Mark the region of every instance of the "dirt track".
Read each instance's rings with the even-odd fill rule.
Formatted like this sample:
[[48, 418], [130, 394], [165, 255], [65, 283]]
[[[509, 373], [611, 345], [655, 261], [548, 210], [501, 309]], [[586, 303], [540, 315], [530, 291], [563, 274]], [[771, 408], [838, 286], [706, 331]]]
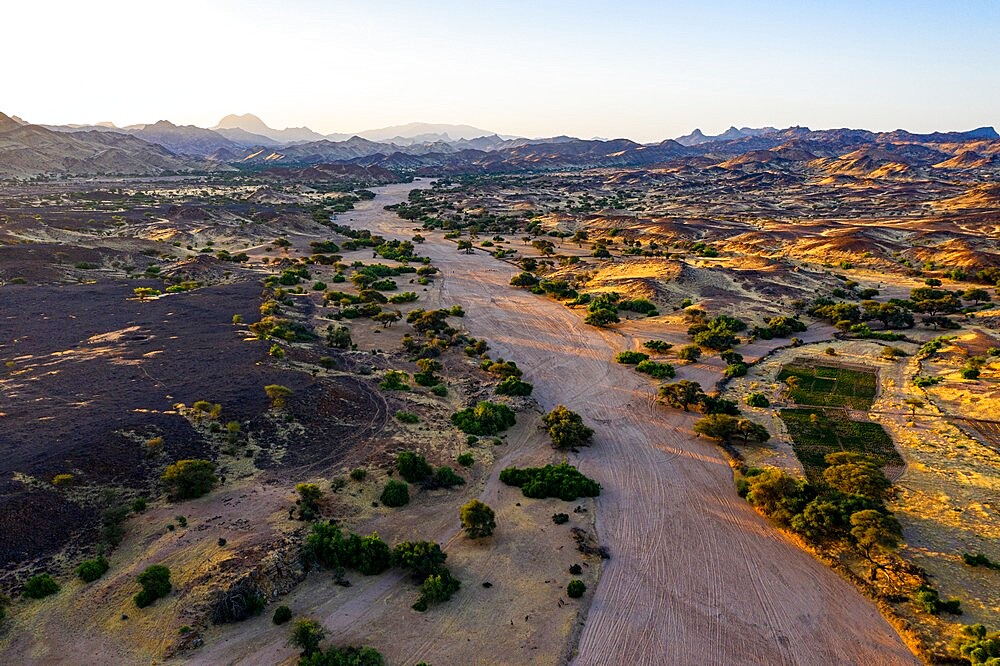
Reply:
[[[601, 540], [611, 551], [580, 641], [576, 664], [894, 664], [919, 663], [873, 605], [847, 583], [778, 533], [735, 494], [729, 466], [718, 448], [691, 435], [693, 417], [655, 405], [652, 384], [625, 368], [609, 362], [613, 353], [634, 346], [628, 331], [602, 331], [583, 325], [581, 317], [556, 302], [507, 286], [514, 269], [482, 253], [466, 255], [435, 233], [419, 250], [444, 271], [436, 296], [444, 304], [461, 304], [467, 313], [464, 322], [471, 334], [488, 340], [494, 353], [516, 360], [535, 387], [535, 396], [546, 409], [560, 402], [583, 414], [597, 431], [596, 443], [576, 460], [584, 472], [600, 481], [605, 489], [599, 499], [597, 524]], [[378, 198], [341, 217], [341, 222], [390, 237], [410, 238], [414, 225], [382, 210], [383, 205], [403, 199], [412, 185], [380, 187]]]

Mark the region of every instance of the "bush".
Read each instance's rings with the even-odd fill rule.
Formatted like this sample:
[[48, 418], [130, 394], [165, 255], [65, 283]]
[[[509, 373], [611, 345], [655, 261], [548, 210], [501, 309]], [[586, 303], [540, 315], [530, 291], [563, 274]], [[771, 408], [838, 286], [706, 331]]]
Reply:
[[650, 376], [657, 379], [671, 379], [676, 376], [676, 372], [674, 366], [668, 363], [662, 362], [657, 362], [649, 360], [643, 360], [636, 365], [636, 371]]
[[467, 536], [471, 538], [480, 538], [492, 535], [496, 527], [494, 511], [487, 505], [479, 500], [473, 499], [461, 507], [460, 512], [461, 525]]
[[408, 490], [408, 484], [390, 479], [386, 483], [380, 497], [380, 501], [386, 506], [393, 508], [401, 507], [409, 503], [410, 500]]
[[56, 593], [61, 589], [57, 582], [47, 572], [30, 577], [25, 584], [22, 596], [31, 599], [40, 599]]
[[1000, 632], [988, 633], [984, 625], [979, 624], [962, 627], [961, 635], [954, 641], [954, 646], [958, 653], [967, 659], [975, 666], [995, 666], [1000, 658]]
[[441, 466], [436, 470], [432, 479], [432, 486], [437, 487], [450, 488], [459, 485], [464, 485], [466, 482], [464, 478], [459, 475], [449, 466]]
[[408, 424], [415, 424], [420, 421], [419, 417], [415, 414], [411, 412], [403, 410], [396, 411], [395, 418], [399, 421]]
[[549, 465], [539, 468], [520, 468], [510, 467], [503, 470], [500, 475], [500, 481], [511, 486], [520, 487], [524, 496], [532, 498], [540, 498], [557, 497], [566, 501], [573, 501], [580, 497], [595, 497], [599, 495], [601, 488], [600, 484], [584, 475], [568, 463], [564, 462], [557, 465]]
[[298, 661], [299, 666], [385, 666], [384, 657], [376, 650], [369, 647], [330, 647], [324, 652], [317, 651], [307, 657], [303, 657]]
[[[308, 619], [300, 619], [294, 624], [290, 640], [292, 644], [302, 650], [302, 656], [307, 658], [319, 653], [320, 645], [325, 636], [325, 630], [318, 622]], [[304, 659], [299, 664], [308, 663], [314, 663], [318, 666], [323, 663], [322, 661], [308, 662]]]
[[652, 351], [662, 353], [669, 351], [673, 346], [672, 344], [662, 340], [648, 340], [643, 343], [644, 347]]
[[701, 348], [697, 345], [685, 345], [678, 350], [677, 355], [678, 359], [691, 362], [698, 360], [701, 356]]
[[272, 617], [272, 620], [275, 625], [281, 625], [287, 623], [292, 617], [292, 613], [289, 607], [284, 605], [280, 605], [275, 610]]
[[586, 586], [582, 580], [574, 579], [567, 585], [567, 595], [571, 598], [578, 598], [582, 597], [586, 590]]
[[562, 405], [558, 405], [543, 418], [543, 423], [547, 428], [552, 444], [557, 448], [570, 448], [585, 445], [589, 445], [595, 432], [583, 423], [581, 416]]
[[351, 470], [349, 475], [352, 480], [357, 481], [362, 481], [366, 478], [367, 474], [367, 469], [360, 467]]
[[79, 578], [88, 583], [95, 581], [104, 575], [109, 570], [109, 563], [104, 557], [100, 556], [98, 558], [89, 560], [84, 560], [78, 567], [76, 571]]
[[410, 389], [409, 382], [409, 375], [402, 371], [390, 370], [385, 375], [383, 379], [379, 384], [379, 388], [383, 390], [397, 390], [404, 391]]
[[409, 571], [417, 582], [425, 580], [429, 576], [441, 571], [447, 556], [436, 542], [418, 541], [420, 542], [403, 542], [396, 545], [392, 553], [392, 565]]
[[442, 384], [438, 384], [430, 388], [430, 392], [435, 395], [440, 397], [444, 397], [448, 394], [448, 390], [446, 385]]
[[333, 521], [314, 524], [311, 533], [307, 536], [303, 554], [323, 566], [330, 569], [346, 568], [355, 569], [365, 575], [376, 575], [391, 567], [391, 553], [387, 544], [375, 533], [365, 537], [352, 533], [346, 535]]
[[448, 569], [441, 570], [426, 577], [420, 588], [420, 597], [414, 606], [414, 610], [423, 611], [431, 604], [440, 603], [448, 600], [460, 588], [461, 582], [453, 577]]
[[955, 615], [961, 615], [962, 613], [960, 600], [954, 599], [946, 601], [941, 599], [937, 590], [927, 585], [920, 585], [913, 600], [926, 612], [933, 615], [937, 615], [943, 612]]
[[615, 358], [617, 363], [634, 365], [649, 359], [649, 355], [641, 352], [633, 351], [624, 351], [618, 353]]
[[511, 396], [527, 396], [531, 394], [533, 390], [533, 385], [523, 381], [515, 377], [506, 377], [497, 385], [496, 390], [497, 394]]
[[514, 425], [516, 421], [515, 413], [505, 405], [486, 402], [479, 402], [475, 408], [468, 408], [454, 413], [451, 418], [452, 423], [462, 431], [467, 434], [482, 436], [494, 435]]
[[473, 454], [469, 452], [465, 452], [458, 455], [456, 461], [461, 465], [465, 467], [469, 467], [473, 465], [475, 460]]
[[760, 408], [766, 408], [770, 406], [769, 400], [765, 394], [758, 392], [752, 392], [746, 396], [746, 404], [751, 407]]
[[565, 513], [557, 513], [552, 515], [552, 520], [554, 524], [559, 525], [567, 523], [569, 520], [569, 515]]
[[188, 499], [200, 497], [210, 491], [216, 482], [215, 465], [211, 461], [196, 459], [187, 459], [178, 461], [168, 466], [161, 477], [165, 484], [172, 499]]
[[172, 585], [170, 581], [170, 572], [167, 567], [160, 565], [153, 565], [146, 568], [138, 577], [138, 581], [142, 589], [134, 597], [135, 604], [140, 608], [148, 606], [157, 600], [169, 594], [172, 589]]
[[409, 451], [405, 451], [397, 454], [396, 466], [397, 470], [404, 479], [411, 483], [418, 483], [422, 481], [432, 474], [433, 469], [423, 456]]
[[748, 366], [744, 363], [732, 363], [727, 366], [724, 372], [724, 376], [728, 378], [732, 378], [745, 376], [748, 371]]

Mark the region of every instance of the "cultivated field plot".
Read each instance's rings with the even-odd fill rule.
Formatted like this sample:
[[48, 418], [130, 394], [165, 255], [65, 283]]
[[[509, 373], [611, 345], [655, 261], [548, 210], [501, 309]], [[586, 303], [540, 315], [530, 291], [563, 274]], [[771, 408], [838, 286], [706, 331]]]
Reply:
[[[791, 398], [798, 404], [833, 407], [844, 407], [865, 410], [870, 408], [875, 397], [877, 389], [877, 376], [872, 370], [839, 366], [814, 365], [796, 362], [783, 367], [777, 378], [791, 386]], [[789, 378], [795, 378], [790, 384]]]
[[810, 479], [819, 477], [826, 466], [824, 458], [827, 454], [839, 451], [848, 451], [870, 455], [881, 466], [902, 464], [902, 460], [895, 448], [892, 440], [879, 423], [852, 421], [844, 414], [836, 410], [784, 409], [779, 413], [793, 440], [793, 448]]

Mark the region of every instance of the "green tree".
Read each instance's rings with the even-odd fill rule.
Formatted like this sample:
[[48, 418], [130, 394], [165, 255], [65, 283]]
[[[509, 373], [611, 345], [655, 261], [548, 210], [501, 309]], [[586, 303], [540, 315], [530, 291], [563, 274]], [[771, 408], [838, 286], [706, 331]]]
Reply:
[[310, 483], [299, 483], [294, 487], [299, 496], [297, 503], [299, 507], [298, 512], [298, 516], [300, 520], [313, 520], [319, 515], [319, 507], [318, 502], [322, 495], [322, 491], [318, 485]]
[[694, 424], [693, 429], [695, 433], [717, 440], [727, 441], [737, 433], [739, 418], [724, 414], [712, 414], [703, 417]]
[[578, 598], [582, 597], [586, 590], [586, 586], [582, 580], [574, 579], [567, 585], [567, 595], [571, 598]]
[[386, 483], [380, 496], [381, 503], [388, 507], [395, 508], [408, 504], [410, 500], [409, 496], [408, 487], [406, 483], [390, 479]]
[[461, 525], [467, 536], [478, 539], [492, 535], [496, 526], [494, 511], [488, 505], [474, 498], [460, 508]]
[[424, 480], [432, 474], [433, 470], [431, 466], [424, 457], [411, 451], [404, 451], [397, 454], [396, 467], [401, 476], [407, 481], [411, 483], [418, 483]]
[[168, 493], [172, 499], [190, 499], [199, 497], [210, 491], [216, 482], [215, 464], [207, 460], [193, 459], [185, 459], [175, 462], [167, 467], [161, 477], [167, 488]]
[[891, 553], [897, 546], [902, 536], [901, 527], [894, 517], [873, 509], [869, 509], [856, 512], [850, 516], [851, 533], [858, 550], [872, 565], [871, 578], [875, 578], [878, 570], [885, 568], [878, 558]]
[[667, 384], [660, 387], [658, 393], [660, 398], [668, 405], [688, 411], [690, 406], [701, 403], [706, 397], [699, 383], [688, 380], [681, 380], [675, 383]]
[[77, 567], [77, 575], [84, 581], [89, 583], [98, 579], [108, 571], [109, 567], [109, 563], [102, 555], [94, 559], [85, 560]]
[[141, 588], [140, 592], [134, 596], [134, 603], [141, 608], [148, 606], [158, 599], [163, 597], [170, 593], [172, 586], [170, 579], [170, 571], [165, 565], [150, 565], [138, 576], [138, 582]]
[[320, 644], [325, 637], [325, 630], [319, 623], [314, 620], [308, 619], [300, 619], [295, 622], [292, 629], [290, 640], [291, 644], [300, 649], [303, 657], [309, 657], [318, 652], [320, 648]]
[[571, 448], [590, 444], [594, 434], [594, 430], [584, 424], [581, 416], [560, 404], [547, 414], [543, 419], [543, 423], [546, 427], [553, 446], [560, 449]]
[[61, 589], [57, 582], [47, 573], [42, 573], [33, 576], [26, 581], [22, 595], [23, 597], [31, 599], [39, 599], [56, 593]]

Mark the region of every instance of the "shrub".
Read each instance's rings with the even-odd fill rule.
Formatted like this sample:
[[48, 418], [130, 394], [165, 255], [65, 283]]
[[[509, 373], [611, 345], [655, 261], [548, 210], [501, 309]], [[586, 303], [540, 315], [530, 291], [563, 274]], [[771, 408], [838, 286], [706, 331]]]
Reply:
[[571, 598], [578, 598], [582, 597], [586, 590], [586, 586], [582, 580], [574, 579], [567, 585], [567, 595]]
[[448, 569], [441, 569], [440, 571], [427, 576], [420, 588], [420, 597], [414, 606], [415, 610], [421, 611], [426, 609], [428, 605], [447, 601], [460, 588], [461, 582], [453, 577]]
[[677, 358], [686, 361], [693, 362], [699, 359], [701, 355], [701, 350], [699, 346], [695, 344], [696, 345], [686, 345], [680, 348], [677, 353]]
[[351, 470], [350, 474], [350, 478], [355, 481], [361, 481], [365, 479], [367, 475], [367, 469], [360, 467]]
[[330, 647], [324, 652], [318, 651], [308, 656], [300, 659], [299, 666], [385, 666], [384, 657], [376, 650], [369, 647]]
[[[325, 637], [325, 629], [317, 622], [310, 619], [299, 619], [293, 626], [290, 641], [292, 644], [302, 650], [302, 656], [307, 658], [319, 653], [320, 644]], [[301, 660], [300, 663], [309, 663], [305, 660]], [[317, 661], [317, 666], [323, 661]]]
[[418, 483], [422, 481], [432, 474], [433, 470], [424, 457], [411, 451], [405, 451], [397, 454], [396, 466], [397, 470], [404, 479], [411, 483]]
[[926, 612], [933, 615], [937, 615], [943, 612], [956, 615], [961, 615], [962, 613], [960, 600], [954, 599], [946, 601], [941, 599], [937, 590], [927, 585], [920, 585], [913, 600]]
[[196, 459], [185, 459], [176, 462], [168, 466], [161, 477], [165, 484], [172, 499], [188, 499], [200, 497], [210, 491], [216, 482], [215, 465], [211, 461]]
[[403, 410], [396, 411], [395, 418], [399, 421], [408, 424], [415, 424], [420, 421], [419, 417], [415, 414], [411, 412]]
[[615, 359], [617, 363], [634, 365], [649, 359], [649, 355], [641, 352], [633, 351], [632, 350], [620, 352], [616, 355]]
[[569, 515], [565, 513], [557, 513], [552, 515], [552, 520], [554, 524], [559, 525], [567, 523], [569, 520]]
[[515, 424], [516, 420], [514, 412], [505, 405], [486, 402], [479, 402], [475, 408], [468, 408], [454, 413], [451, 418], [452, 423], [462, 431], [467, 434], [483, 436], [493, 435], [505, 430]]
[[56, 593], [61, 589], [57, 582], [47, 572], [30, 577], [25, 584], [22, 596], [31, 599], [40, 599]]
[[160, 565], [153, 565], [148, 567], [139, 575], [138, 580], [141, 589], [139, 593], [134, 596], [134, 602], [140, 609], [148, 606], [157, 600], [169, 594], [172, 589], [172, 585], [170, 581], [170, 572], [167, 567]]
[[346, 568], [356, 569], [364, 575], [376, 575], [391, 567], [391, 552], [387, 544], [375, 533], [365, 537], [352, 533], [345, 535], [335, 523], [331, 521], [326, 523], [315, 523], [307, 538], [303, 554], [310, 557], [323, 566], [331, 569]]
[[104, 557], [100, 556], [98, 558], [89, 560], [84, 560], [78, 567], [76, 571], [79, 578], [88, 583], [95, 581], [104, 575], [109, 570], [109, 563]]
[[974, 555], [969, 553], [963, 553], [962, 556], [963, 562], [968, 565], [973, 567], [982, 566], [1000, 571], [1000, 563], [992, 561], [984, 553], [978, 553]]
[[732, 363], [727, 366], [724, 372], [724, 376], [728, 378], [732, 378], [745, 376], [748, 371], [748, 366], [744, 363]]
[[496, 527], [494, 511], [488, 505], [474, 498], [460, 508], [461, 525], [467, 536], [471, 538], [480, 538], [492, 535]]
[[299, 520], [313, 520], [318, 516], [319, 510], [318, 501], [322, 495], [322, 491], [318, 485], [310, 483], [299, 483], [294, 487], [299, 496], [297, 503], [299, 507], [298, 512], [298, 516]]
[[533, 390], [533, 385], [512, 376], [504, 379], [497, 385], [496, 390], [497, 394], [511, 396], [527, 396], [531, 394]]
[[473, 454], [468, 452], [463, 453], [458, 455], [456, 461], [461, 465], [467, 467], [471, 467], [474, 463], [474, 458]]
[[409, 375], [402, 371], [390, 370], [385, 375], [383, 379], [379, 384], [379, 388], [383, 390], [397, 390], [404, 391], [410, 389], [409, 383]]
[[287, 398], [292, 394], [292, 390], [282, 385], [272, 384], [264, 387], [264, 391], [270, 400], [273, 408], [277, 410], [283, 409], [287, 402]]
[[443, 397], [448, 394], [448, 390], [446, 385], [442, 384], [438, 384], [430, 388], [430, 392], [435, 395], [439, 397]]
[[983, 624], [974, 624], [962, 628], [961, 635], [955, 639], [954, 648], [974, 666], [995, 666], [1000, 659], [1000, 632], [989, 633]]
[[432, 479], [432, 485], [436, 487], [450, 488], [457, 485], [464, 485], [466, 482], [464, 478], [459, 475], [449, 466], [441, 466], [436, 470]]
[[553, 445], [557, 448], [570, 448], [589, 444], [593, 438], [594, 430], [584, 424], [581, 416], [562, 405], [558, 405], [543, 418], [543, 423], [546, 427]]
[[380, 497], [381, 503], [388, 507], [395, 508], [408, 504], [410, 500], [408, 490], [408, 484], [390, 479], [386, 483]]
[[539, 468], [520, 468], [510, 467], [503, 470], [500, 475], [500, 481], [508, 485], [520, 487], [524, 496], [534, 498], [557, 497], [566, 501], [573, 501], [580, 497], [595, 497], [599, 495], [601, 488], [600, 484], [579, 472], [575, 467], [565, 462], [556, 465], [549, 465]]
[[766, 408], [770, 406], [769, 400], [765, 394], [758, 392], [752, 392], [746, 396], [746, 404], [751, 407], [760, 408]]
[[672, 344], [662, 340], [648, 340], [643, 343], [644, 347], [652, 351], [663, 353], [669, 351], [673, 346]]
[[410, 571], [416, 581], [421, 581], [431, 574], [437, 573], [442, 569], [447, 556], [436, 542], [419, 541], [421, 542], [403, 542], [395, 546], [392, 553], [392, 565]]
[[674, 366], [668, 363], [662, 362], [657, 362], [650, 360], [643, 360], [636, 365], [636, 371], [658, 379], [671, 379], [676, 376], [676, 372]]

